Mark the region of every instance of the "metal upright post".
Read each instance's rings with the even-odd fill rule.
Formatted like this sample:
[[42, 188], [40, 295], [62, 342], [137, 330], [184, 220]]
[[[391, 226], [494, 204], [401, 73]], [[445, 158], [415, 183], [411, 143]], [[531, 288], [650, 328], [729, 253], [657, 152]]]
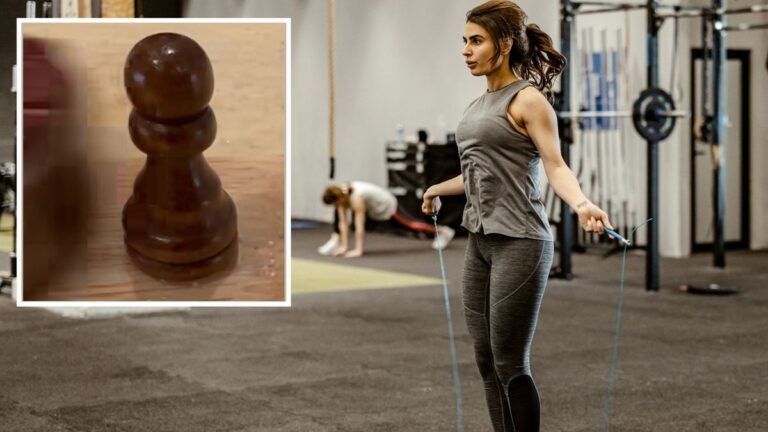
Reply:
[[[718, 14], [713, 17], [713, 36], [712, 57], [713, 71], [712, 75], [713, 89], [713, 106], [712, 155], [714, 171], [713, 203], [714, 233], [713, 244], [714, 248], [713, 265], [720, 268], [725, 268], [725, 237], [724, 233], [725, 215], [725, 197], [727, 148], [726, 121], [726, 95], [725, 91], [726, 73], [725, 14]], [[714, 11], [726, 8], [727, 0], [713, 0], [712, 5]]]
[[[568, 279], [572, 277], [571, 257], [573, 245], [573, 224], [570, 206], [565, 201], [561, 201], [561, 219], [558, 231], [558, 235], [560, 242], [560, 273], [556, 276]], [[561, 0], [561, 54], [570, 61], [574, 17], [571, 0]], [[562, 110], [571, 111], [571, 66], [567, 63], [561, 75], [561, 98]], [[567, 139], [561, 141], [561, 154], [566, 164], [570, 165], [570, 144]], [[571, 119], [567, 119], [565, 125], [570, 124]]]
[[[648, 217], [654, 220], [648, 225], [646, 263], [646, 290], [653, 291], [659, 291], [659, 160], [658, 141], [647, 140], [647, 207]], [[659, 22], [657, 16], [658, 0], [648, 0], [647, 5], [647, 84], [649, 88], [659, 87], [658, 46], [658, 40]]]

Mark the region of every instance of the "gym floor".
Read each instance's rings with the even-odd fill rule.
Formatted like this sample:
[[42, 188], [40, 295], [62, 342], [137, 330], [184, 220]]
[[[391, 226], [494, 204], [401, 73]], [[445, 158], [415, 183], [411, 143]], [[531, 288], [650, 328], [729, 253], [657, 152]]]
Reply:
[[[293, 231], [293, 254], [304, 263], [296, 268], [292, 309], [208, 309], [91, 320], [68, 320], [40, 310], [15, 308], [7, 297], [0, 297], [0, 429], [17, 432], [36, 431], [349, 431], [449, 431], [455, 428], [455, 404], [447, 330], [437, 256], [425, 240], [370, 233], [367, 256], [354, 260], [319, 257], [314, 250], [327, 239], [329, 228]], [[765, 270], [768, 252], [731, 252], [726, 270], [713, 270], [710, 255], [661, 261], [662, 291], [650, 295], [644, 289], [644, 256], [630, 254], [612, 421], [614, 431], [768, 431], [768, 359], [765, 355], [768, 336], [768, 274]], [[621, 256], [575, 255], [575, 280], [551, 280], [544, 300], [532, 354], [532, 366], [542, 401], [542, 431], [594, 431], [600, 427], [615, 321]], [[465, 238], [458, 238], [447, 248], [446, 257], [462, 385], [466, 431], [490, 431], [481, 384], [463, 317], [458, 286]], [[360, 289], [313, 285], [306, 281], [327, 280], [327, 275], [297, 275], [297, 271], [317, 271], [326, 265], [367, 276], [370, 269], [386, 271], [390, 282], [400, 275], [403, 286], [376, 290], [374, 282], [360, 277]], [[676, 289], [682, 283], [702, 284], [711, 282], [740, 289], [738, 296], [721, 297], [686, 295]]]

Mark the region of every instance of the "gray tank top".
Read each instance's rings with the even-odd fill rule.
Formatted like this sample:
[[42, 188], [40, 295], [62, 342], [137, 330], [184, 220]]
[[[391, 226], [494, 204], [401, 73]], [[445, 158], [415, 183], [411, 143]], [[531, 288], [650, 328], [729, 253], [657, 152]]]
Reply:
[[512, 126], [507, 116], [507, 108], [519, 91], [531, 85], [527, 80], [520, 80], [495, 91], [485, 93], [469, 105], [458, 125], [456, 134], [467, 201], [461, 225], [472, 233], [500, 234], [508, 236], [552, 241], [552, 234], [539, 187], [539, 166], [540, 154], [531, 139], [523, 135]]

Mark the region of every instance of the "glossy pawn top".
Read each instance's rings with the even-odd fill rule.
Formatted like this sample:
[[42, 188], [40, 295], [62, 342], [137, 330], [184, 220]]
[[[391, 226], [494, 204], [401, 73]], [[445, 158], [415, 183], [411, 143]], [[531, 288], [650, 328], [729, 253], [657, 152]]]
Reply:
[[214, 84], [213, 70], [209, 59], [202, 47], [193, 40], [183, 35], [172, 33], [159, 33], [144, 38], [135, 45], [127, 56], [125, 67], [124, 82], [130, 101], [141, 114], [149, 118], [159, 120], [175, 119], [189, 117], [199, 113], [208, 106], [213, 94]]
[[137, 177], [132, 195], [124, 207], [123, 220], [127, 250], [137, 266], [149, 275], [168, 280], [184, 280], [201, 278], [230, 267], [237, 259], [237, 226], [235, 205], [223, 188], [217, 174], [207, 163], [202, 153], [215, 139], [217, 127], [213, 111], [208, 105], [212, 97], [214, 81], [212, 67], [206, 54], [196, 42], [186, 36], [170, 33], [158, 33], [143, 39], [136, 44], [127, 56], [124, 69], [124, 78], [127, 94], [134, 107], [129, 119], [129, 131], [134, 144], [147, 155], [146, 164]]

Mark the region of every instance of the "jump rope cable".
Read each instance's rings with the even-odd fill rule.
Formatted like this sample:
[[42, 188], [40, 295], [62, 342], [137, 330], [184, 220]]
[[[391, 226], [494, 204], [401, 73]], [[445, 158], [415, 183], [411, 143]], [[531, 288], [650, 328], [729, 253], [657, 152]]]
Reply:
[[[621, 321], [624, 296], [625, 274], [627, 252], [630, 242], [614, 231], [606, 228], [603, 230], [618, 240], [624, 247], [622, 259], [619, 296], [616, 314], [616, 324], [611, 357], [608, 375], [608, 387], [603, 406], [603, 420], [602, 431], [607, 432], [609, 429], [609, 423], [613, 400], [614, 385], [620, 334], [621, 328]], [[634, 227], [629, 237], [632, 238], [634, 234], [638, 229], [652, 220], [652, 218]]]
[[[616, 315], [616, 325], [608, 376], [608, 387], [603, 406], [603, 425], [602, 430], [607, 432], [609, 428], [609, 423], [613, 400], [616, 368], [621, 327], [625, 280], [626, 260], [628, 249], [631, 243], [612, 229], [604, 228], [605, 232], [617, 239], [624, 247], [622, 259], [619, 296]], [[445, 267], [445, 262], [442, 248], [438, 248], [439, 257], [448, 328], [450, 351], [451, 355], [453, 380], [456, 400], [456, 428], [457, 432], [463, 432], [463, 417], [461, 384], [459, 376], [454, 332]], [[635, 232], [640, 228], [654, 219], [651, 218], [633, 228], [629, 237], [632, 238]], [[437, 214], [432, 216], [436, 236], [438, 231]]]
[[[463, 432], [463, 414], [461, 390], [461, 385], [458, 368], [455, 339], [453, 331], [453, 324], [449, 297], [443, 252], [442, 248], [438, 248], [439, 257], [442, 280], [446, 314], [448, 323], [448, 330], [450, 349], [452, 364], [452, 371], [455, 394], [456, 402], [456, 428], [457, 432]], [[438, 235], [437, 214], [432, 216], [436, 235]]]

